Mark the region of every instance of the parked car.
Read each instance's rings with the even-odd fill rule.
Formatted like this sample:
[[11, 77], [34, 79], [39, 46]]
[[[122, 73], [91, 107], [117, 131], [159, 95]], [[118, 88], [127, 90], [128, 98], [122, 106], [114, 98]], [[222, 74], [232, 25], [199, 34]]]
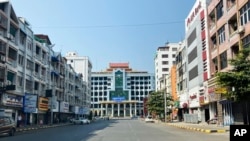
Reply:
[[145, 119], [146, 124], [147, 123], [149, 122], [153, 123], [154, 121], [152, 117], [153, 116], [147, 116]]
[[16, 131], [16, 124], [12, 117], [4, 116], [0, 116], [0, 134], [6, 134], [6, 133], [10, 136], [14, 136], [14, 135]]
[[72, 123], [75, 124], [89, 124], [90, 122], [91, 121], [85, 118], [79, 117], [80, 118], [76, 118], [72, 120]]

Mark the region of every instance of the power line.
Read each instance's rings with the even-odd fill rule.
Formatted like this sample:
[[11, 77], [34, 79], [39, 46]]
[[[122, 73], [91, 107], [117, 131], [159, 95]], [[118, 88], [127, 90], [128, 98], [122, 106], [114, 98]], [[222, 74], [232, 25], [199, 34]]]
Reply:
[[170, 22], [156, 23], [138, 24], [134, 24], [120, 25], [99, 25], [93, 26], [95, 25], [91, 26], [33, 26], [33, 28], [73, 28], [77, 29], [84, 28], [86, 29], [91, 28], [111, 28], [126, 27], [135, 27], [150, 26], [165, 25], [171, 24], [184, 23], [184, 21], [174, 21]]

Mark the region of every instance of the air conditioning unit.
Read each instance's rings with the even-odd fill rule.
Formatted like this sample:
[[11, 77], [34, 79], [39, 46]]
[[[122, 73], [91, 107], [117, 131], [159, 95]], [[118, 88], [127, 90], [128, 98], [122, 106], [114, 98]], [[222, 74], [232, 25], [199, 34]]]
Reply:
[[7, 32], [7, 37], [5, 37], [9, 40], [14, 40], [14, 36], [12, 34], [8, 33]]
[[239, 26], [238, 29], [238, 33], [241, 34], [245, 32], [245, 30], [244, 26]]
[[5, 63], [5, 56], [0, 55], [0, 62]]

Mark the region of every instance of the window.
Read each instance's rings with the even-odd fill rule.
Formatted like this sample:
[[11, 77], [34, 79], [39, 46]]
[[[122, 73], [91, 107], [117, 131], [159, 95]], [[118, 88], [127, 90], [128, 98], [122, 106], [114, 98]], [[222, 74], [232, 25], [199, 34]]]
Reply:
[[33, 51], [32, 47], [32, 43], [29, 41], [27, 44], [27, 46], [28, 50], [32, 52]]
[[225, 27], [223, 26], [218, 30], [219, 40], [219, 44], [223, 44], [221, 43], [225, 42], [226, 38], [225, 37]]
[[191, 63], [197, 56], [197, 47], [195, 47], [188, 55], [188, 63]]
[[17, 51], [11, 48], [9, 48], [8, 57], [13, 60], [16, 60], [17, 58]]
[[39, 73], [40, 69], [40, 68], [39, 64], [35, 63], [35, 72], [38, 73]]
[[172, 48], [172, 51], [177, 51], [177, 48]]
[[217, 14], [216, 12], [217, 16], [217, 20], [219, 20], [223, 15], [223, 0], [221, 0], [216, 7]]
[[16, 76], [14, 72], [7, 72], [7, 82], [8, 80], [10, 84], [15, 84], [16, 82], [15, 83], [16, 79]]
[[162, 54], [162, 58], [168, 58], [168, 54]]
[[38, 46], [36, 46], [36, 55], [40, 55], [40, 47]]
[[18, 76], [17, 79], [17, 85], [21, 87], [23, 86], [23, 77], [22, 76]]
[[190, 81], [196, 77], [198, 76], [198, 66], [196, 66], [190, 70], [189, 73], [189, 81]]
[[240, 10], [240, 23], [241, 25], [245, 25], [250, 19], [250, 1], [248, 1]]
[[19, 37], [20, 43], [21, 45], [25, 45], [25, 40], [26, 42], [25, 37], [25, 36], [21, 31], [20, 35], [20, 39]]
[[0, 80], [4, 80], [6, 76], [5, 72], [5, 68], [1, 67], [0, 68]]
[[34, 84], [34, 90], [39, 90], [39, 84], [40, 83], [36, 82]]
[[24, 64], [24, 56], [19, 54], [18, 57], [18, 64], [21, 66], [25, 65]]
[[221, 69], [223, 69], [227, 67], [228, 66], [227, 59], [227, 52], [225, 51], [221, 54], [220, 55], [220, 61]]
[[242, 43], [243, 47], [249, 47], [250, 43], [250, 35], [248, 35], [242, 39]]
[[188, 37], [187, 42], [187, 46], [189, 47], [196, 38], [196, 27]]
[[172, 54], [172, 58], [175, 58], [176, 56], [176, 54]]
[[162, 65], [168, 65], [170, 63], [167, 61], [162, 61]]
[[169, 68], [162, 68], [163, 73], [164, 72], [168, 72], [169, 70]]
[[216, 35], [213, 35], [211, 38], [212, 43], [213, 43], [211, 47], [211, 48], [215, 48], [217, 43], [216, 39]]
[[30, 70], [33, 70], [33, 62], [28, 59], [27, 58], [27, 63], [26, 68]]
[[214, 67], [215, 72], [219, 71], [218, 70], [218, 63], [217, 58], [216, 58], [212, 59], [212, 60]]

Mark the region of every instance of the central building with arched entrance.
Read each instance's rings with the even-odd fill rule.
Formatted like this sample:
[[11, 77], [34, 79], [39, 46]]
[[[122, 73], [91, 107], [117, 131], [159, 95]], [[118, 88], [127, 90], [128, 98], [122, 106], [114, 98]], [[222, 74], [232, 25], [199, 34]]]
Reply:
[[136, 71], [130, 68], [128, 63], [110, 63], [108, 68], [104, 71], [96, 72], [91, 72], [91, 110], [95, 116], [123, 117], [144, 116], [145, 114], [143, 106], [144, 106], [144, 98], [148, 96], [150, 92], [155, 90], [155, 79], [154, 74], [151, 74], [145, 71]]

